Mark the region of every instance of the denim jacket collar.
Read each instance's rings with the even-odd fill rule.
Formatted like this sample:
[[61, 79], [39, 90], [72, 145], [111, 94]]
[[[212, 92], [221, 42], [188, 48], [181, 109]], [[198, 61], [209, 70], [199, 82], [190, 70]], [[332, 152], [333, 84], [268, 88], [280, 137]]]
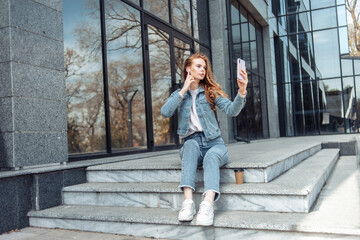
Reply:
[[[190, 92], [190, 88], [186, 93], [185, 91], [184, 97], [187, 96], [185, 97], [191, 96]], [[203, 92], [205, 91], [203, 87], [200, 85], [198, 87], [199, 91], [200, 92], [198, 93]]]

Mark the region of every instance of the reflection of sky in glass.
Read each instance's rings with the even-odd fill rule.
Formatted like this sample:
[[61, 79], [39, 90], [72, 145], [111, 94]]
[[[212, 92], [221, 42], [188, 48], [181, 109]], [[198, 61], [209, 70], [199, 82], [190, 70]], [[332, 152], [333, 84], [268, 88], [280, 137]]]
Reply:
[[69, 0], [63, 0], [63, 16], [64, 38], [64, 44], [65, 48], [69, 47], [73, 48], [77, 46], [76, 40], [74, 34], [74, 29], [79, 26], [86, 20], [87, 21], [91, 21], [88, 16], [89, 11], [86, 7], [86, 4], [87, 0], [75, 0], [77, 1]]
[[336, 77], [340, 75], [340, 69], [338, 41], [337, 32], [336, 28], [331, 30], [319, 31], [313, 33], [314, 38], [315, 54], [316, 65], [320, 72], [323, 78]]
[[[119, 60], [119, 56], [129, 56], [134, 62], [138, 62], [142, 61], [142, 51], [141, 46], [142, 46], [140, 26], [140, 15], [139, 11], [131, 7], [124, 3], [120, 2], [106, 1], [105, 4], [106, 11], [112, 16], [106, 15], [106, 32], [108, 40], [122, 34], [122, 32], [124, 29], [128, 30], [127, 33], [118, 38], [107, 43], [107, 58], [109, 62]], [[122, 18], [132, 19], [132, 21], [120, 20]], [[134, 47], [125, 47], [130, 45], [134, 45]], [[110, 10], [115, 8], [115, 11]]]
[[342, 64], [342, 75], [344, 76], [353, 75], [353, 69], [352, 60], [348, 59], [343, 59], [341, 60]]
[[313, 25], [313, 29], [315, 30], [327, 28], [336, 27], [337, 22], [336, 17], [336, 13], [335, 8], [326, 8], [328, 9], [317, 10], [312, 12]]
[[341, 27], [343, 28], [339, 28], [340, 45], [340, 53], [343, 54], [349, 54], [349, 47], [348, 36], [347, 27]]
[[338, 8], [337, 6], [338, 16], [338, 24], [339, 26], [343, 26], [347, 24], [346, 14], [346, 10], [345, 6], [339, 6]]
[[336, 5], [335, 4], [335, 0], [312, 0], [311, 3], [311, 8], [313, 9], [327, 7]]

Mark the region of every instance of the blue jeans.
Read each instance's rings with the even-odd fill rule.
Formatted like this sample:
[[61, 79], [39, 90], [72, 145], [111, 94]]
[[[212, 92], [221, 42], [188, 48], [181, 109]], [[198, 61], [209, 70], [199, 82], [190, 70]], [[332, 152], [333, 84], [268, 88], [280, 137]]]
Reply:
[[220, 137], [207, 141], [204, 134], [202, 132], [198, 132], [186, 137], [183, 147], [180, 150], [180, 156], [182, 160], [182, 172], [181, 181], [179, 186], [183, 191], [183, 187], [190, 187], [194, 191], [196, 171], [198, 166], [203, 165], [204, 175], [204, 196], [207, 191], [215, 191], [215, 201], [219, 200], [220, 194], [219, 188], [220, 182], [220, 167], [227, 163], [228, 157], [228, 150], [224, 143], [223, 139]]

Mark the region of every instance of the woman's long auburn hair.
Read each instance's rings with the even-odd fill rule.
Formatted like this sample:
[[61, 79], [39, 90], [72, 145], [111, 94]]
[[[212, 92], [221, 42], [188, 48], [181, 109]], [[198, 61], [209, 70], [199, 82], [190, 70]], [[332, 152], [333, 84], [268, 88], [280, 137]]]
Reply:
[[216, 111], [215, 104], [215, 98], [221, 96], [228, 98], [228, 95], [222, 90], [221, 85], [217, 83], [214, 79], [214, 77], [211, 68], [210, 62], [206, 55], [202, 53], [198, 52], [192, 55], [185, 60], [185, 63], [182, 72], [183, 77], [184, 75], [184, 82], [186, 78], [188, 73], [186, 70], [188, 68], [192, 65], [194, 59], [198, 59], [199, 58], [204, 60], [206, 65], [206, 71], [205, 76], [203, 80], [201, 80], [199, 84], [203, 87], [205, 91], [205, 95], [207, 100], [210, 104], [212, 110]]

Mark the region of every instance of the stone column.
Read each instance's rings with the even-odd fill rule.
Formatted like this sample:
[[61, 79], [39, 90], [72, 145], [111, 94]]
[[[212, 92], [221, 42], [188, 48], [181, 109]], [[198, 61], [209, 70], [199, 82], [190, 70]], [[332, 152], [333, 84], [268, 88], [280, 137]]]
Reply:
[[[227, 35], [226, 24], [226, 8], [225, 1], [211, 0], [209, 2], [210, 23], [212, 55], [212, 65], [215, 78], [218, 83], [222, 85], [223, 90], [231, 97], [231, 85], [230, 76], [228, 39]], [[219, 121], [220, 127], [224, 141], [228, 143], [234, 142], [234, 133], [233, 118], [228, 116], [221, 111], [217, 111], [217, 116]]]
[[62, 0], [0, 0], [0, 128], [0, 169], [18, 169], [23, 167], [63, 162], [67, 162], [67, 123], [64, 69], [62, 12]]

